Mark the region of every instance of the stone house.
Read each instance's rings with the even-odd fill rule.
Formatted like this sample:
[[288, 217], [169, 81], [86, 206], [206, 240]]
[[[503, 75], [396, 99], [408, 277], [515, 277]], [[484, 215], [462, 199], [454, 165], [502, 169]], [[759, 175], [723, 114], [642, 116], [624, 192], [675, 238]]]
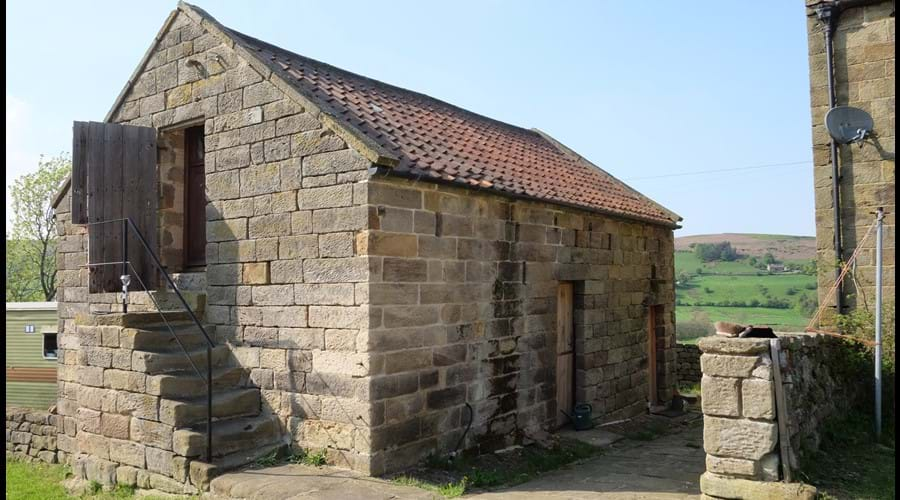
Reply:
[[[890, 0], [838, 1], [818, 1], [806, 0], [813, 146], [819, 300], [822, 304], [835, 281], [835, 262], [849, 258], [874, 220], [873, 211], [882, 206], [886, 212], [884, 236], [884, 304], [894, 303], [895, 223], [895, 36], [894, 2]], [[824, 126], [825, 113], [830, 109], [825, 35], [830, 21], [832, 29], [834, 105], [858, 107], [867, 111], [875, 121], [874, 136], [860, 145], [854, 144], [837, 146], [837, 204], [840, 213], [835, 217], [835, 189], [830, 137]], [[845, 314], [863, 303], [873, 304], [875, 276], [875, 240], [873, 236], [864, 244], [853, 273], [855, 280], [843, 280], [840, 311]], [[829, 305], [833, 313], [837, 304], [833, 300]], [[840, 229], [835, 236], [836, 221]]]
[[[675, 387], [673, 231], [681, 219], [539, 131], [519, 128], [294, 54], [223, 26], [199, 8], [179, 2], [103, 122], [75, 130], [100, 130], [99, 137], [143, 137], [158, 153], [123, 162], [128, 179], [157, 179], [103, 191], [123, 174], [96, 166], [105, 152], [85, 151], [76, 134], [74, 176], [55, 201], [59, 227], [59, 451], [81, 477], [179, 492], [205, 488], [211, 476], [287, 446], [326, 450], [329, 462], [375, 475], [402, 469], [432, 455], [464, 450], [489, 451], [525, 441], [561, 425], [575, 402], [591, 402], [596, 420], [607, 421], [643, 413], [670, 400]], [[132, 279], [126, 312], [100, 267], [103, 258], [123, 260], [116, 234], [85, 223], [114, 215], [135, 217], [163, 266], [211, 333], [216, 347], [206, 351], [200, 334], [152, 268], [133, 239], [127, 255], [150, 294]], [[214, 366], [212, 465], [206, 460], [205, 385], [153, 310], [159, 303], [195, 364]]]

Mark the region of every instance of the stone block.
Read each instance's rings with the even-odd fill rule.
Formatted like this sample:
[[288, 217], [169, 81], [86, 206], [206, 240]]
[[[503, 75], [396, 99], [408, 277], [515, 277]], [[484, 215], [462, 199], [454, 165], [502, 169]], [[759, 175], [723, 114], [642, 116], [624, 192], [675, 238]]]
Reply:
[[[742, 413], [744, 417], [749, 418], [775, 420], [774, 393], [774, 387], [773, 382], [766, 380], [753, 379], [743, 380], [741, 387], [742, 399]], [[705, 406], [705, 395], [704, 398], [704, 413], [706, 413]]]
[[347, 184], [299, 190], [297, 197], [298, 205], [301, 210], [306, 209], [308, 210], [330, 208], [345, 207], [352, 205], [352, 186]]
[[123, 464], [130, 465], [140, 468], [145, 468], [145, 446], [135, 442], [116, 439], [109, 439], [109, 459]]
[[[303, 234], [305, 235], [287, 236], [279, 237], [279, 259], [295, 259], [314, 258], [318, 256], [318, 239], [317, 235], [311, 234]], [[301, 280], [295, 282], [301, 282]]]
[[698, 345], [702, 353], [715, 354], [748, 355], [753, 355], [770, 352], [769, 339], [739, 338], [727, 338], [719, 336], [702, 337]]
[[131, 417], [124, 415], [119, 415], [108, 413], [103, 413], [100, 420], [100, 428], [101, 434], [108, 437], [127, 440], [129, 437], [129, 430]]
[[754, 421], [743, 419], [734, 419], [704, 416], [704, 447], [707, 453], [721, 457], [736, 458], [750, 460], [758, 460], [768, 453], [774, 450], [777, 440], [777, 428], [774, 423]]
[[282, 214], [264, 215], [249, 219], [249, 237], [253, 239], [265, 237], [276, 237], [291, 234], [291, 214], [284, 213]]
[[799, 483], [767, 482], [721, 476], [710, 472], [705, 472], [700, 479], [700, 488], [703, 494], [712, 497], [730, 499], [747, 499], [770, 500], [794, 499], [801, 500], [815, 500], [817, 493], [816, 488], [810, 485]]
[[255, 305], [290, 305], [294, 303], [294, 289], [292, 285], [268, 285], [266, 286], [256, 286], [252, 287], [252, 300]]
[[310, 283], [341, 283], [364, 282], [368, 277], [368, 259], [357, 257], [355, 258], [315, 259], [310, 259], [305, 261], [303, 266], [305, 282]]
[[350, 284], [335, 284], [319, 283], [317, 284], [298, 284], [294, 285], [294, 299], [296, 304], [317, 305], [354, 305], [354, 285]]
[[336, 328], [336, 329], [351, 328], [366, 328], [368, 321], [368, 308], [365, 306], [353, 306], [349, 307], [333, 306], [309, 306], [309, 325], [313, 327]]
[[304, 176], [312, 176], [345, 172], [360, 170], [366, 170], [371, 163], [362, 156], [354, 151], [349, 149], [339, 151], [315, 154], [310, 155], [303, 158], [302, 167]]
[[704, 353], [701, 357], [701, 367], [703, 374], [716, 377], [725, 377], [748, 378], [752, 375], [754, 369], [757, 365], [762, 363], [761, 359], [769, 356], [737, 356], [731, 355], [709, 354]]
[[[269, 277], [269, 262], [258, 262], [256, 263], [251, 263], [243, 264], [242, 271], [242, 284], [254, 285], [267, 284], [270, 282]], [[251, 297], [252, 295], [252, 287], [251, 290]]]
[[741, 380], [736, 378], [713, 377], [704, 375], [701, 381], [701, 394], [702, 408], [704, 415], [709, 415], [733, 417], [737, 417], [741, 416], [741, 403], [740, 398], [741, 384]]
[[706, 466], [707, 470], [716, 474], [734, 476], [744, 476], [752, 478], [756, 473], [756, 462], [752, 460], [748, 460], [723, 457], [719, 457], [712, 455], [706, 455]]
[[352, 232], [341, 232], [339, 233], [329, 233], [323, 234], [318, 237], [319, 253], [320, 257], [350, 257], [354, 255], [354, 237]]
[[168, 450], [172, 450], [172, 437], [174, 430], [173, 426], [153, 421], [136, 418], [132, 418], [130, 424], [130, 434], [132, 440], [157, 448]]

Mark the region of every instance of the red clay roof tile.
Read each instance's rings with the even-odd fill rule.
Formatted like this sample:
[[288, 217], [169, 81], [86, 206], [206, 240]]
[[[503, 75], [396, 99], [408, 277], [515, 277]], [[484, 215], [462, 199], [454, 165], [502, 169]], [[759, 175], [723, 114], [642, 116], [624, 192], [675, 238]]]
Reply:
[[539, 132], [514, 126], [473, 113], [433, 98], [371, 79], [298, 55], [262, 41], [226, 28], [235, 41], [259, 56], [268, 67], [317, 104], [397, 156], [399, 163], [390, 170], [398, 174], [418, 175], [501, 192], [506, 194], [575, 206], [671, 226], [678, 224], [679, 217], [608, 174], [555, 144]]

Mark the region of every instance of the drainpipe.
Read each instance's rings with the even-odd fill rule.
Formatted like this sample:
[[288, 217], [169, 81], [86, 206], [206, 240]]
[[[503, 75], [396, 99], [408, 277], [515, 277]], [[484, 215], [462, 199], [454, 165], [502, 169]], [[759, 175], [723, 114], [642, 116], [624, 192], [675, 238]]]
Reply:
[[[836, 97], [834, 77], [833, 46], [833, 34], [835, 30], [839, 13], [837, 2], [827, 2], [819, 5], [815, 11], [818, 18], [825, 26], [824, 31], [827, 81], [829, 108], [834, 108], [836, 104]], [[842, 259], [840, 192], [839, 185], [840, 180], [839, 173], [839, 155], [837, 142], [831, 137], [830, 146], [830, 151], [832, 170], [832, 190], [834, 221], [834, 247], [835, 261], [839, 263]], [[835, 296], [836, 314], [842, 314], [842, 286], [838, 279], [840, 275], [840, 266], [836, 265], [835, 276], [837, 290]]]

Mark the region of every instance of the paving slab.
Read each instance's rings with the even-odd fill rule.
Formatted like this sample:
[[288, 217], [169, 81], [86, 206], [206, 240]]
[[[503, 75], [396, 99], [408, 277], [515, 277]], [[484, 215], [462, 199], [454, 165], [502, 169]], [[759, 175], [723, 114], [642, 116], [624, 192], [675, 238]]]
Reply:
[[[614, 432], [602, 428], [561, 434], [608, 448], [602, 455], [566, 466], [514, 487], [467, 494], [463, 497], [482, 500], [629, 500], [644, 499], [679, 500], [700, 498], [699, 477], [705, 470], [705, 455], [702, 444], [702, 420], [686, 419], [675, 424], [674, 432], [650, 441], [630, 440], [626, 431]], [[327, 500], [362, 499], [389, 500], [439, 500], [443, 496], [414, 487], [403, 486], [343, 469], [300, 465], [282, 465], [268, 468], [228, 473], [212, 481], [209, 498], [216, 500], [281, 500], [304, 499]], [[640, 428], [642, 424], [662, 417], [650, 417], [631, 423], [630, 429]]]
[[291, 500], [295, 499], [336, 500], [359, 499], [388, 500], [435, 500], [443, 497], [418, 488], [399, 485], [386, 481], [365, 476], [356, 472], [330, 467], [316, 467], [290, 464], [260, 469], [228, 473], [211, 481], [209, 499], [214, 500]]
[[683, 431], [663, 436], [652, 441], [618, 440], [611, 445], [608, 452], [600, 456], [547, 473], [533, 480], [514, 487], [470, 495], [464, 497], [481, 500], [629, 500], [644, 499], [679, 500], [700, 498], [699, 477], [705, 470], [705, 453], [702, 447], [702, 422], [695, 420], [684, 423]]

